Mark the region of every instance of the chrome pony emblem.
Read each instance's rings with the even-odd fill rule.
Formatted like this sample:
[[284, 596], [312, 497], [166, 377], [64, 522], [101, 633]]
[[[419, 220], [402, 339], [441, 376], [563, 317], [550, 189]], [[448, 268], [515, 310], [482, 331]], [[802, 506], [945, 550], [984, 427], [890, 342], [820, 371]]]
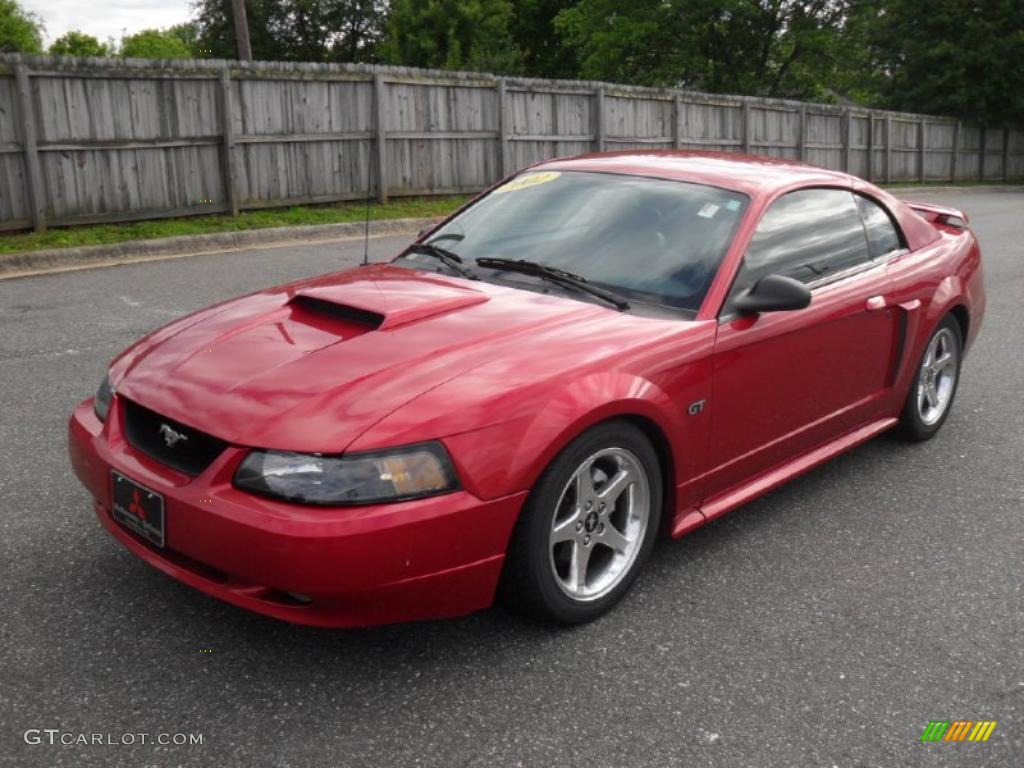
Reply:
[[167, 447], [172, 448], [179, 442], [187, 441], [187, 436], [175, 430], [166, 423], [161, 423], [159, 431], [162, 436]]

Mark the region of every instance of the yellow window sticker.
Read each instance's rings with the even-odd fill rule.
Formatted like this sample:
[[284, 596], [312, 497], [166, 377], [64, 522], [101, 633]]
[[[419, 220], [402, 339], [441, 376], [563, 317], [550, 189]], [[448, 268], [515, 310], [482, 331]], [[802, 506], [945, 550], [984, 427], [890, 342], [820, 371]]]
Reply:
[[493, 191], [496, 194], [517, 191], [552, 181], [560, 177], [561, 172], [545, 172], [529, 173], [521, 175], [504, 185]]

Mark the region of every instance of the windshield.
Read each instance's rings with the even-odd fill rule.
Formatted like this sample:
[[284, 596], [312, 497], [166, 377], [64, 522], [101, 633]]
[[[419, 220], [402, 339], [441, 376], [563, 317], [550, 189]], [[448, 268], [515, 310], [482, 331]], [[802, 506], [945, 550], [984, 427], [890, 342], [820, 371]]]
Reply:
[[[522, 276], [490, 271], [472, 264], [477, 258], [494, 257], [528, 260], [574, 273], [633, 301], [697, 311], [748, 203], [746, 195], [706, 185], [608, 173], [536, 171], [523, 173], [493, 191], [426, 239], [461, 257], [463, 263], [487, 279], [500, 274], [502, 279], [523, 280]], [[427, 258], [410, 253], [405, 258], [426, 266]]]

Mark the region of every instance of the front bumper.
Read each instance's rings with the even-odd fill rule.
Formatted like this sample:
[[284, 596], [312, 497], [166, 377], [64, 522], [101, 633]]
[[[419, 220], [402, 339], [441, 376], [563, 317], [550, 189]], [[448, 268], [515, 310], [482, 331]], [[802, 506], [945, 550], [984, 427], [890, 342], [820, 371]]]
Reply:
[[[105, 424], [93, 412], [91, 399], [78, 406], [69, 423], [69, 454], [74, 471], [95, 499], [95, 511], [106, 529], [132, 552], [174, 578], [229, 603], [284, 620], [319, 626], [347, 627], [463, 615], [492, 605], [510, 534], [526, 493], [485, 501], [463, 491], [415, 501], [360, 507], [312, 508], [269, 500], [234, 489], [231, 479], [246, 450], [230, 447], [196, 478], [184, 475], [131, 448], [122, 435], [122, 409], [116, 397]], [[165, 496], [165, 548], [157, 548], [116, 522], [111, 515], [112, 469]]]

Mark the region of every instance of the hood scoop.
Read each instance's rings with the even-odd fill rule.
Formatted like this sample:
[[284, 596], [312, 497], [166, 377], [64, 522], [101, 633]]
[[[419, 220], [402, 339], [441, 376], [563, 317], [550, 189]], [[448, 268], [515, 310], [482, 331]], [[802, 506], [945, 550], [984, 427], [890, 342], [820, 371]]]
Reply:
[[293, 318], [301, 322], [302, 318], [311, 315], [320, 318], [326, 318], [362, 327], [367, 330], [376, 330], [380, 328], [386, 319], [383, 315], [347, 305], [334, 302], [311, 295], [297, 294], [288, 303], [293, 313]]
[[373, 268], [352, 274], [353, 279], [342, 282], [310, 286], [299, 291], [289, 302], [290, 307], [349, 323], [357, 324], [372, 330], [387, 330], [419, 321], [431, 317], [488, 301], [489, 295], [471, 288], [465, 288], [405, 270], [392, 269], [387, 271]]

